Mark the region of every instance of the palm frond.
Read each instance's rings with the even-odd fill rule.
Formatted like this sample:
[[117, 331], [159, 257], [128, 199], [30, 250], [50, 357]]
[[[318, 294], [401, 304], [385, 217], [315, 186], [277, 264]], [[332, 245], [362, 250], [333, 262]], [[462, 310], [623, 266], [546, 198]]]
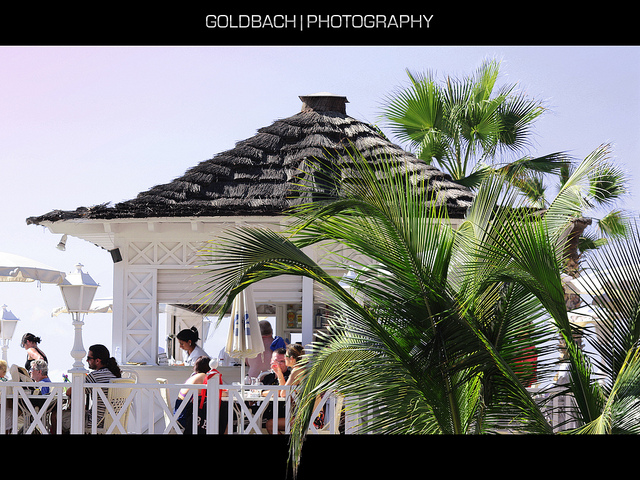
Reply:
[[621, 369], [626, 355], [640, 339], [640, 256], [640, 236], [637, 224], [632, 224], [632, 235], [610, 241], [599, 249], [598, 253], [587, 257], [584, 263], [580, 279], [594, 299], [592, 306], [598, 320], [598, 340], [594, 346], [600, 358], [597, 364], [607, 379], [608, 385], [613, 382], [617, 373]]
[[640, 403], [638, 399], [640, 394], [640, 348], [634, 347], [629, 350], [601, 409], [600, 415], [592, 421], [577, 429], [574, 433], [589, 434], [640, 434]]
[[612, 163], [608, 160], [599, 163], [598, 168], [591, 171], [589, 178], [590, 184], [589, 195], [597, 205], [604, 206], [609, 206], [628, 193], [628, 176], [624, 170]]
[[622, 238], [627, 237], [631, 234], [632, 230], [631, 224], [632, 218], [629, 214], [619, 210], [612, 210], [600, 219], [597, 220], [597, 225], [604, 238]]

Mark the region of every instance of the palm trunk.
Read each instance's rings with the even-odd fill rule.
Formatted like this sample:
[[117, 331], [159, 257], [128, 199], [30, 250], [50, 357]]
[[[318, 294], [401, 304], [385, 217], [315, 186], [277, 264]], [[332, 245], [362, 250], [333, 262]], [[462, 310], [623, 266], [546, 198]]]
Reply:
[[593, 219], [582, 217], [574, 220], [572, 229], [568, 236], [564, 251], [566, 259], [565, 269], [565, 273], [576, 278], [579, 265], [580, 255], [578, 247], [579, 245], [579, 240], [586, 228], [591, 225]]
[[[578, 247], [580, 238], [586, 228], [592, 223], [592, 219], [583, 217], [573, 221], [573, 226], [571, 231], [568, 236], [564, 249], [565, 258], [564, 273], [575, 278], [579, 275], [580, 252]], [[565, 291], [565, 299], [568, 311], [572, 310], [578, 307], [580, 303], [580, 299], [578, 295], [572, 292]]]
[[[564, 273], [574, 278], [579, 277], [579, 262], [580, 264], [579, 240], [585, 229], [592, 223], [592, 219], [583, 217], [573, 221], [573, 226], [571, 231], [568, 236], [564, 249], [565, 257]], [[581, 303], [580, 296], [565, 287], [565, 294], [564, 294], [567, 311], [573, 310], [579, 307]], [[561, 358], [565, 359], [567, 355], [566, 349], [566, 345], [561, 341], [559, 346], [561, 354]], [[573, 337], [578, 346], [582, 346], [582, 339]]]

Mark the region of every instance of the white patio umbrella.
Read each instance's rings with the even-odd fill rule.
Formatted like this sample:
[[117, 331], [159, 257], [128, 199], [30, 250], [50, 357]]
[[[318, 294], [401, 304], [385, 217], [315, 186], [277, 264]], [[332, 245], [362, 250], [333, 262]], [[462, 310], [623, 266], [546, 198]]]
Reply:
[[249, 286], [236, 296], [232, 304], [229, 332], [225, 349], [227, 354], [234, 358], [240, 359], [241, 365], [241, 384], [244, 385], [245, 371], [245, 360], [248, 358], [253, 358], [264, 351], [264, 345], [260, 331], [255, 303], [253, 298], [252, 287]]
[[28, 282], [51, 283], [56, 284], [61, 282], [65, 277], [65, 273], [47, 265], [32, 259], [18, 255], [4, 252], [0, 252], [0, 281], [7, 282]]
[[[113, 302], [112, 298], [107, 298], [103, 299], [95, 299], [92, 303], [88, 312], [89, 313], [112, 313]], [[53, 310], [51, 316], [54, 317], [64, 313], [69, 313], [66, 307], [67, 306], [58, 307]]]
[[[35, 260], [22, 256], [5, 252], [0, 252], [0, 282], [32, 282], [57, 284], [64, 280], [65, 273]], [[6, 357], [6, 349], [8, 345], [3, 345], [3, 357]], [[9, 341], [5, 337], [2, 342]]]

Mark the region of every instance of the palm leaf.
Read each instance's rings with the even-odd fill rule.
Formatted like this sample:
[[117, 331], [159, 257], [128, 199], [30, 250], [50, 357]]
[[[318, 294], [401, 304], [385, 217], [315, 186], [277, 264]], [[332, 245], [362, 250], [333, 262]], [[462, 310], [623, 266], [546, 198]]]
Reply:
[[600, 359], [596, 364], [605, 376], [606, 384], [611, 385], [622, 366], [628, 353], [640, 339], [640, 274], [638, 270], [640, 263], [640, 238], [637, 224], [633, 224], [631, 236], [610, 241], [598, 250], [597, 255], [591, 255], [585, 260], [580, 280], [594, 297], [593, 308], [598, 319], [599, 337], [594, 346]]
[[640, 393], [640, 348], [632, 348], [628, 352], [603, 405], [601, 413], [597, 418], [577, 429], [572, 433], [589, 434], [640, 434], [640, 424], [638, 420], [640, 416], [640, 404], [638, 400]]

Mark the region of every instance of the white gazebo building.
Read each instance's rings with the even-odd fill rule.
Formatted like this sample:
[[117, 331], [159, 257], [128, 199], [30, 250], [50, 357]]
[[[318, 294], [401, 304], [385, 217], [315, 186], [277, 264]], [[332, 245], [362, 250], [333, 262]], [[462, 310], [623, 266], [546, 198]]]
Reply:
[[[452, 221], [462, 219], [472, 199], [471, 192], [455, 183], [445, 174], [391, 143], [372, 126], [351, 118], [346, 113], [346, 97], [323, 93], [300, 97], [303, 103], [301, 112], [258, 130], [255, 136], [237, 143], [235, 147], [198, 164], [175, 180], [140, 193], [136, 198], [119, 203], [77, 208], [73, 211], [55, 210], [40, 216], [27, 218], [27, 223], [45, 226], [54, 234], [64, 234], [86, 240], [110, 252], [114, 261], [112, 351], [119, 351], [121, 363], [158, 366], [159, 347], [166, 348], [165, 338], [159, 338], [159, 305], [168, 304], [168, 335], [202, 320], [202, 313], [197, 310], [201, 295], [198, 288], [197, 252], [203, 244], [230, 228], [255, 225], [278, 227], [285, 219], [284, 210], [294, 203], [303, 200], [291, 190], [297, 176], [304, 175], [304, 160], [344, 153], [349, 148], [355, 148], [373, 162], [381, 155], [392, 155], [400, 168], [409, 168], [435, 193], [446, 202]], [[324, 306], [311, 280], [287, 276], [254, 285], [254, 297], [260, 313], [261, 307], [276, 315], [276, 334], [289, 338], [295, 333], [305, 344], [312, 341], [315, 328], [319, 327], [314, 318]], [[167, 355], [179, 358], [177, 351], [168, 351]], [[179, 380], [185, 379], [184, 369], [180, 369]], [[293, 311], [293, 319], [287, 317]]]

